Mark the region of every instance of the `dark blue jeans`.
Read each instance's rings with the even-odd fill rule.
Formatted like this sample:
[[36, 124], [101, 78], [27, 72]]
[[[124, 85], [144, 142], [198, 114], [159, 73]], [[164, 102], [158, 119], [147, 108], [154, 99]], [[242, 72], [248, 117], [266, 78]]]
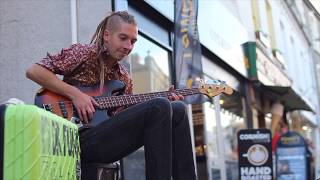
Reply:
[[194, 164], [190, 132], [188, 118], [185, 103], [178, 101], [171, 102], [164, 98], [156, 98], [146, 102], [132, 106], [106, 121], [80, 134], [81, 156], [82, 163], [110, 163], [119, 160], [143, 146], [145, 147], [146, 177], [147, 180], [170, 180], [172, 176], [174, 180], [195, 180], [195, 168]]

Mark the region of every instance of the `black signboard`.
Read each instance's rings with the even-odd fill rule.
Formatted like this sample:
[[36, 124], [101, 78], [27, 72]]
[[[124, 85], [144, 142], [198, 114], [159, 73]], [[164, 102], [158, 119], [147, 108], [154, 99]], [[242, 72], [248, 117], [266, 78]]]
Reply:
[[273, 180], [272, 148], [271, 139], [271, 134], [270, 130], [266, 129], [246, 129], [244, 130], [240, 130], [238, 134], [239, 163], [239, 179], [242, 180], [254, 179], [257, 180]]
[[295, 132], [288, 132], [283, 135], [280, 138], [277, 144], [276, 155], [276, 171], [277, 179], [280, 180], [306, 180], [307, 178], [307, 159], [306, 144], [303, 137], [299, 134]]

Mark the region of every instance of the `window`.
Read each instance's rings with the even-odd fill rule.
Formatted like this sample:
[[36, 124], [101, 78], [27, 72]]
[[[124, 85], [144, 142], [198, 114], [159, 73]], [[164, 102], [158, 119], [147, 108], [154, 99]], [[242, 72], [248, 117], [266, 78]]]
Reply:
[[275, 35], [274, 31], [273, 22], [272, 9], [269, 3], [267, 2], [269, 1], [265, 1], [266, 5], [267, 20], [268, 22], [268, 30], [270, 35], [271, 47], [272, 48], [276, 48]]
[[134, 84], [133, 91], [135, 93], [141, 93], [161, 91], [167, 90], [170, 84], [171, 84], [170, 79], [171, 75], [169, 69], [169, 55], [168, 51], [162, 48], [139, 34], [138, 40], [130, 56], [130, 62], [131, 68], [130, 70]]
[[243, 102], [243, 98], [237, 93], [235, 92], [231, 95], [226, 95], [222, 94], [219, 101], [221, 108], [220, 116], [221, 118], [222, 133], [224, 145], [224, 151], [226, 167], [226, 171], [227, 179], [234, 180], [238, 178], [238, 159], [239, 161], [238, 152], [237, 135], [239, 130], [246, 128], [243, 116], [243, 108], [242, 106]]
[[254, 23], [255, 31], [257, 31], [261, 30], [261, 26], [260, 17], [259, 13], [258, 4], [257, 0], [252, 0], [252, 4], [253, 18]]
[[163, 1], [155, 0], [145, 0], [145, 1], [156, 9], [161, 13], [166, 16], [171, 20], [173, 21], [174, 19], [174, 0], [161, 0]]
[[[209, 176], [213, 179], [222, 179], [224, 176], [228, 179], [238, 179], [238, 163], [237, 140], [237, 134], [238, 130], [245, 128], [245, 122], [244, 117], [245, 111], [243, 106], [244, 102], [244, 99], [238, 91], [234, 91], [232, 95], [227, 95], [221, 94], [212, 102], [207, 102], [203, 104], [203, 108], [205, 133], [205, 149], [207, 154], [208, 168]], [[205, 80], [216, 79], [221, 79], [226, 80], [227, 84], [232, 87], [239, 87], [240, 83], [237, 79], [220, 67], [215, 64], [205, 57], [203, 57], [202, 60]], [[196, 136], [196, 141], [199, 139]], [[196, 135], [196, 129], [194, 134]]]

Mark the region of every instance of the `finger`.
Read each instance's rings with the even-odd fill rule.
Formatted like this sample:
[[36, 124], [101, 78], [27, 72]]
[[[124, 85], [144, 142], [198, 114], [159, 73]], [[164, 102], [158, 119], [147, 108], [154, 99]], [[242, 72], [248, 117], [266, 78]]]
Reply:
[[92, 120], [94, 112], [95, 112], [95, 109], [93, 105], [91, 103], [88, 110], [87, 109], [88, 120]]
[[169, 90], [169, 91], [173, 91], [174, 89], [174, 85], [170, 85]]
[[78, 116], [81, 121], [83, 121], [83, 119], [82, 114], [80, 109], [78, 107], [77, 112]]
[[179, 98], [174, 92], [173, 94], [174, 100], [179, 100]]
[[177, 100], [178, 97], [177, 96], [175, 93], [170, 93], [170, 97], [172, 101], [173, 101]]
[[88, 117], [89, 119], [87, 120], [92, 120], [94, 112], [92, 110], [88, 110], [90, 111], [87, 111]]
[[83, 119], [84, 122], [87, 123], [88, 123], [88, 118], [87, 113], [85, 109], [82, 109], [81, 111]]
[[95, 107], [99, 107], [99, 103], [93, 98], [91, 98], [92, 105], [93, 104]]
[[184, 96], [180, 95], [178, 95], [179, 99], [180, 100], [184, 100]]
[[[97, 103], [93, 100], [90, 104], [89, 102], [89, 109], [93, 114], [95, 111], [95, 103]], [[93, 101], [94, 101], [94, 102], [93, 103]]]

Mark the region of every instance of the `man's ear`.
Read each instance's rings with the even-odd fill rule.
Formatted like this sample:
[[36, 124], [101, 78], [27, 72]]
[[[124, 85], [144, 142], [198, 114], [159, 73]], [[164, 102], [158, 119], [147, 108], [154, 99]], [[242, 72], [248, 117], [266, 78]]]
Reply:
[[110, 34], [109, 30], [105, 29], [104, 34], [103, 35], [104, 39], [108, 39], [108, 37]]

